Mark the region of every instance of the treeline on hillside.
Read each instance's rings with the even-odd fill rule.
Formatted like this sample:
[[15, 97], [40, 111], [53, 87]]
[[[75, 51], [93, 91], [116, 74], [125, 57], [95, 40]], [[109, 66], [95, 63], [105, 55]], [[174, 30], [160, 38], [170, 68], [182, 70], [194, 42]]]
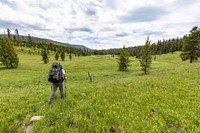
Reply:
[[[181, 38], [172, 38], [174, 39], [164, 40], [159, 40], [158, 42], [154, 43], [152, 43], [150, 47], [153, 55], [161, 54], [172, 53], [176, 51], [181, 51], [182, 49], [183, 43], [183, 39]], [[96, 50], [95, 49], [94, 54], [99, 55], [104, 55], [108, 54], [115, 55], [119, 55], [120, 51], [120, 47], [119, 49], [115, 48], [117, 49], [100, 50]], [[140, 56], [140, 52], [143, 46], [136, 46], [132, 47], [128, 47], [125, 49], [129, 52], [130, 56], [135, 56], [139, 58]]]
[[12, 45], [23, 48], [23, 47], [27, 47], [32, 49], [35, 50], [41, 51], [43, 49], [48, 49], [46, 50], [57, 52], [64, 51], [69, 54], [69, 53], [74, 54], [78, 56], [84, 56], [91, 55], [91, 52], [88, 50], [82, 50], [78, 48], [62, 45], [52, 44], [54, 43], [49, 43], [41, 42], [43, 43], [35, 42], [33, 41], [31, 36], [30, 35], [29, 33], [28, 35], [28, 39], [24, 39], [24, 37], [19, 35], [19, 33], [18, 29], [15, 29], [15, 34], [11, 34], [11, 32], [9, 28], [7, 28], [7, 34], [3, 34], [5, 35], [1, 37], [3, 38], [7, 38], [11, 40]]
[[[51, 50], [57, 54], [60, 54], [61, 59], [64, 61], [67, 52], [68, 55], [69, 53], [69, 57], [71, 61], [71, 54], [73, 54], [76, 56], [84, 56], [91, 55], [91, 52], [87, 50], [83, 50], [78, 48], [62, 45], [58, 45], [51, 43], [42, 43], [34, 42], [31, 37], [29, 33], [28, 35], [28, 39], [25, 41], [26, 40], [21, 40], [18, 30], [19, 29], [15, 29], [15, 34], [11, 34], [10, 28], [9, 30], [7, 27], [7, 34], [5, 34], [1, 37], [0, 38], [0, 65], [3, 65], [7, 67], [17, 67], [19, 62], [19, 59], [17, 54], [14, 48], [14, 46], [19, 48], [23, 53], [24, 49], [25, 48], [29, 48], [29, 54], [31, 54], [33, 50], [34, 52], [42, 55], [42, 59], [46, 64], [49, 60], [49, 54]], [[57, 59], [59, 58], [54, 58]]]

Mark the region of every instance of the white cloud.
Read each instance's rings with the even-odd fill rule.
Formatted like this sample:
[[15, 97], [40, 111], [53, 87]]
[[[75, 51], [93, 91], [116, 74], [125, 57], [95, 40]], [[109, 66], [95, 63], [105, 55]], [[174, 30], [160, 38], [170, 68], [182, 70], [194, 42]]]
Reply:
[[91, 48], [98, 49], [122, 47], [124, 45], [128, 46], [143, 45], [147, 36], [149, 35], [152, 42], [165, 38], [167, 39], [179, 36], [180, 37], [189, 32], [189, 30], [195, 25], [199, 26], [200, 20], [199, 13], [200, 1], [196, 0], [150, 0], [142, 0], [138, 1], [134, 0], [60, 0], [36, 0], [32, 1], [28, 0], [2, 0], [0, 3], [0, 32], [3, 33], [8, 28], [14, 31], [15, 27], [18, 29], [20, 34], [31, 34], [32, 36], [36, 36], [53, 39], [53, 40], [75, 44], [82, 44]]

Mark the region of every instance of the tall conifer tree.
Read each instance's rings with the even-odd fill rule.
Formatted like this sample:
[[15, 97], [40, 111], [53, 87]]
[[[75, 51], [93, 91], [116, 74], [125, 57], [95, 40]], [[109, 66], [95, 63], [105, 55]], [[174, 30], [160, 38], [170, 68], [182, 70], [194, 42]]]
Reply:
[[150, 65], [152, 61], [151, 58], [152, 60], [151, 54], [150, 43], [151, 43], [149, 39], [149, 38], [148, 36], [144, 46], [143, 47], [141, 51], [141, 55], [140, 60], [141, 70], [145, 72], [143, 73], [146, 74], [149, 72]]
[[199, 28], [196, 26], [191, 29], [193, 30], [191, 30], [189, 35], [184, 36], [183, 40], [184, 42], [181, 55], [182, 60], [184, 61], [188, 59], [189, 59], [191, 64], [193, 61], [198, 59], [199, 56], [200, 58], [200, 28]]
[[11, 32], [9, 28], [7, 28], [7, 35], [9, 39], [12, 39]]
[[7, 67], [17, 67], [19, 62], [19, 59], [17, 54], [15, 50], [13, 45], [11, 43], [10, 39], [6, 39], [0, 38], [0, 61], [2, 64], [3, 65]]

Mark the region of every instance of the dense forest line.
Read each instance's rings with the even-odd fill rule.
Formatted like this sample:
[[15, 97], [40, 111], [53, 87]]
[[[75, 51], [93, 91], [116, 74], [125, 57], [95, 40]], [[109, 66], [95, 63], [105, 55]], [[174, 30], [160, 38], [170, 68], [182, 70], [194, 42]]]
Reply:
[[[194, 26], [189, 33], [180, 38], [176, 38], [165, 40], [166, 39], [160, 40], [159, 40], [155, 43], [150, 44], [151, 55], [159, 55], [163, 54], [172, 53], [176, 51], [182, 51], [180, 58], [184, 61], [189, 59], [191, 64], [194, 60], [197, 60], [200, 56], [200, 29], [198, 26]], [[145, 45], [141, 45], [143, 46], [138, 46], [123, 48], [126, 49], [128, 51], [130, 56], [136, 56], [136, 58], [140, 58], [142, 49]], [[103, 55], [110, 54], [114, 56], [115, 55], [119, 55], [120, 53], [120, 49], [119, 49], [115, 48], [117, 49], [98, 50], [94, 50], [94, 52], [93, 54], [99, 55]]]
[[[152, 43], [150, 47], [151, 47], [152, 54], [154, 55], [161, 54], [172, 53], [176, 51], [182, 51], [183, 43], [183, 38], [177, 38], [179, 37], [171, 39], [165, 40], [166, 39], [160, 40], [159, 39], [156, 43]], [[112, 55], [119, 55], [120, 51], [120, 49], [118, 48], [114, 49], [100, 50], [96, 50], [95, 49], [94, 54], [101, 55], [111, 54]], [[124, 48], [129, 52], [130, 56], [135, 56], [139, 58], [140, 56], [140, 52], [143, 46], [133, 46], [135, 47], [130, 47]]]

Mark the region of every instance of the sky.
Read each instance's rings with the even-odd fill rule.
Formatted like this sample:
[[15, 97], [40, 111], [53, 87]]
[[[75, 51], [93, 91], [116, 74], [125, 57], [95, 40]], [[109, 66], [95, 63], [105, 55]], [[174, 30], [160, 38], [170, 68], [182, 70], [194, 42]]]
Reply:
[[136, 46], [145, 44], [145, 40], [149, 37], [152, 43], [159, 40], [177, 38], [189, 33], [193, 26], [200, 26], [200, 0], [0, 0], [0, 34], [7, 33], [7, 28], [11, 29], [11, 34], [15, 34], [15, 29], [18, 29], [20, 35], [26, 35], [30, 34], [32, 36], [51, 39], [56, 41], [81, 45], [94, 49], [100, 49], [121, 48], [125, 45], [127, 47]]

